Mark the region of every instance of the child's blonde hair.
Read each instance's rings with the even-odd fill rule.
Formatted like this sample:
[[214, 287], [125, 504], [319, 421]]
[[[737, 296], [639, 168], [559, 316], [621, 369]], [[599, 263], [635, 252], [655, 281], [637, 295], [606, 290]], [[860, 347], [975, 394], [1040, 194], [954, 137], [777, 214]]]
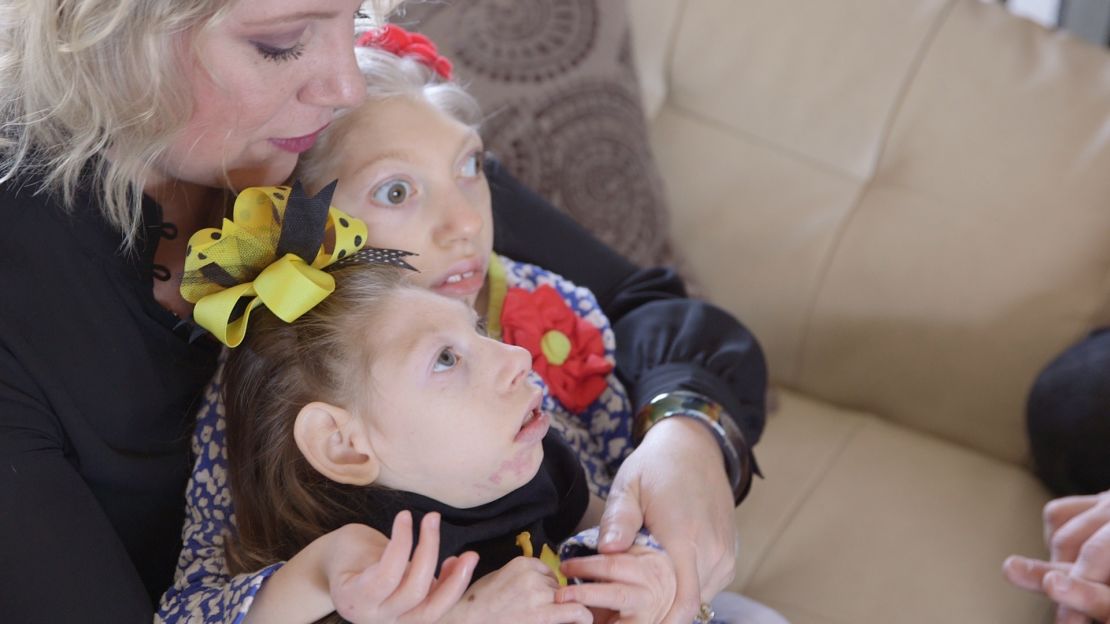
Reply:
[[[371, 47], [358, 47], [356, 57], [367, 84], [367, 104], [393, 98], [406, 97], [424, 101], [460, 123], [476, 129], [482, 121], [482, 114], [478, 101], [456, 81], [441, 79], [435, 71], [417, 59], [410, 57], [400, 57], [390, 52]], [[334, 169], [335, 145], [347, 135], [350, 124], [358, 123], [360, 109], [356, 108], [349, 111], [334, 121], [320, 137], [312, 149], [303, 155], [292, 177], [301, 181], [309, 191], [315, 192], [331, 181], [327, 173]]]

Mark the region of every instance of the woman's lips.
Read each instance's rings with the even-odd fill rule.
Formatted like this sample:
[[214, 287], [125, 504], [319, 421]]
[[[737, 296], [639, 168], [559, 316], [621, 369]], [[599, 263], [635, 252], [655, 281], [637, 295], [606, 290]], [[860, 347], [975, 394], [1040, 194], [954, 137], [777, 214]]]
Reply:
[[271, 143], [280, 149], [293, 153], [298, 154], [302, 153], [310, 149], [315, 143], [318, 137], [327, 126], [326, 124], [314, 132], [304, 136], [292, 138], [280, 138], [270, 139]]

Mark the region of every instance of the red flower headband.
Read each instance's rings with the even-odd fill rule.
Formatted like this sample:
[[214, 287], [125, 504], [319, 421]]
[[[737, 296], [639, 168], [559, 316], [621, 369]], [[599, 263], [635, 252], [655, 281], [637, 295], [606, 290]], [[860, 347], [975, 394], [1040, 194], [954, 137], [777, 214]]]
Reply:
[[393, 24], [388, 24], [382, 27], [364, 33], [357, 39], [357, 45], [363, 47], [373, 47], [381, 49], [401, 57], [413, 57], [434, 71], [445, 80], [451, 80], [453, 64], [445, 57], [439, 54], [436, 45], [427, 37], [418, 33], [413, 33]]

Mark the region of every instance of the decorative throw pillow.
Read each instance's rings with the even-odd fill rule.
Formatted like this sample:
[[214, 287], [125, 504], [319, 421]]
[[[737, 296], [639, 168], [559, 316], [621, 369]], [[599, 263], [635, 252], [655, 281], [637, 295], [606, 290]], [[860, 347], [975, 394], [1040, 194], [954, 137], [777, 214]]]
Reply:
[[454, 64], [456, 75], [479, 100], [487, 117], [481, 131], [487, 147], [518, 178], [634, 262], [644, 265], [669, 263], [671, 252], [662, 183], [650, 151], [631, 49], [630, 32], [624, 0], [456, 0], [420, 2], [406, 2], [404, 12], [392, 21], [429, 35]]

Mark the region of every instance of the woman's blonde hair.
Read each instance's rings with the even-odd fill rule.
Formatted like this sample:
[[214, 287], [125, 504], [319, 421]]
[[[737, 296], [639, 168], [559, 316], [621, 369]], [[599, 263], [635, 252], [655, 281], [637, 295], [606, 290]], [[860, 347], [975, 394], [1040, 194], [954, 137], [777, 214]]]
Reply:
[[[404, 57], [374, 47], [358, 47], [356, 57], [367, 86], [367, 104], [392, 98], [406, 97], [425, 101], [441, 112], [465, 125], [476, 129], [482, 121], [482, 112], [476, 99], [457, 82], [441, 79], [435, 71], [416, 58]], [[302, 156], [292, 177], [300, 180], [310, 191], [315, 192], [330, 182], [329, 171], [333, 170], [334, 161], [338, 154], [336, 144], [349, 134], [348, 127], [359, 120], [359, 107], [346, 112], [332, 123], [319, 138], [314, 147]]]
[[[182, 75], [193, 51], [185, 48], [186, 34], [210, 26], [240, 0], [0, 0], [0, 183], [34, 183], [33, 191], [59, 194], [65, 207], [72, 207], [78, 187], [93, 180], [103, 216], [124, 235], [124, 247], [134, 245], [141, 218], [141, 204], [146, 172], [165, 152], [192, 115], [192, 93]], [[400, 0], [367, 0], [362, 6], [372, 14], [368, 21], [380, 23]], [[110, 147], [112, 159], [100, 158]]]
[[[125, 236], [125, 246], [133, 244], [139, 225], [145, 171], [162, 155], [191, 114], [192, 97], [187, 82], [181, 78], [185, 64], [184, 34], [212, 23], [238, 0], [4, 0], [0, 13], [0, 153], [0, 183], [37, 181], [34, 191], [60, 194], [64, 206], [72, 206], [79, 185], [99, 181], [91, 190], [100, 196], [100, 208], [106, 219]], [[98, 158], [110, 148], [112, 159]]]

